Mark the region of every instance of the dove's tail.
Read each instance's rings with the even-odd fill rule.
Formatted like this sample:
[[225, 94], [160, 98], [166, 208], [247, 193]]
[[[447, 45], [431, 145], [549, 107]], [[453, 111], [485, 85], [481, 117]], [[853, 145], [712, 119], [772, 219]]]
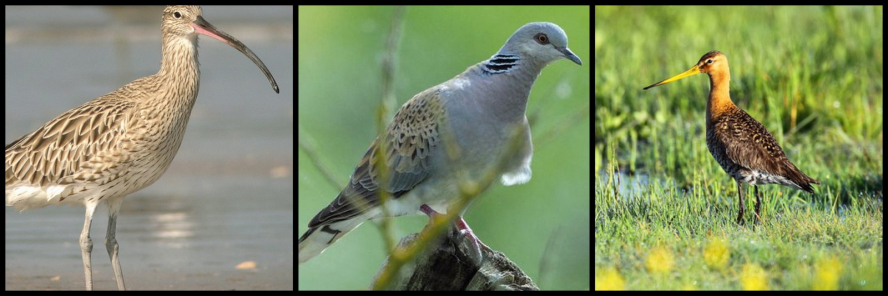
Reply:
[[360, 216], [349, 219], [332, 223], [309, 228], [299, 239], [299, 265], [322, 253], [325, 249], [334, 243], [343, 236], [368, 219]]

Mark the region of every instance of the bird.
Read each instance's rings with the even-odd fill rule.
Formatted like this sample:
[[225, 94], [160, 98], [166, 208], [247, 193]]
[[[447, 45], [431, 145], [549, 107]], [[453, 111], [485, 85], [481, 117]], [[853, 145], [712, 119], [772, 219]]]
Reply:
[[44, 125], [7, 145], [5, 154], [6, 174], [6, 205], [21, 211], [53, 205], [82, 205], [86, 207], [84, 224], [79, 240], [84, 268], [86, 290], [93, 289], [91, 261], [92, 241], [90, 237], [90, 228], [93, 215], [98, 205], [104, 202], [110, 211], [105, 245], [112, 263], [118, 289], [126, 290], [118, 253], [119, 247], [116, 238], [116, 221], [123, 198], [152, 184], [160, 178], [169, 166], [180, 147], [191, 111], [198, 93], [200, 74], [197, 57], [197, 35], [201, 34], [222, 41], [238, 50], [254, 62], [266, 76], [275, 92], [280, 93], [276, 81], [264, 63], [240, 41], [210, 24], [202, 16], [202, 9], [198, 6], [168, 6], [163, 10], [161, 19], [162, 57], [160, 69], [157, 74], [138, 79], [114, 91], [67, 111]]
[[725, 54], [719, 51], [710, 51], [701, 57], [696, 65], [684, 72], [644, 88], [645, 90], [701, 73], [708, 74], [710, 82], [710, 91], [706, 107], [706, 143], [711, 154], [724, 171], [734, 179], [737, 185], [739, 197], [739, 211], [737, 223], [742, 225], [745, 208], [743, 196], [742, 184], [752, 185], [756, 196], [755, 215], [755, 222], [761, 225], [761, 197], [758, 190], [758, 185], [777, 184], [813, 193], [812, 185], [821, 183], [800, 171], [786, 156], [782, 149], [768, 130], [746, 112], [735, 105], [730, 97], [729, 90], [730, 74], [728, 60]]
[[[492, 171], [506, 186], [527, 183], [531, 177], [530, 163], [533, 149], [530, 130], [525, 111], [532, 85], [545, 66], [563, 58], [582, 66], [582, 60], [569, 49], [567, 35], [557, 24], [545, 22], [532, 22], [520, 27], [491, 58], [471, 66], [455, 77], [418, 93], [400, 107], [382, 134], [374, 140], [355, 168], [347, 184], [332, 202], [313, 217], [299, 240], [299, 264], [304, 263], [318, 255], [344, 235], [369, 219], [424, 213], [430, 216], [446, 210], [460, 195], [459, 183], [464, 180], [477, 180]], [[470, 230], [460, 214], [455, 223], [478, 246], [485, 247]], [[383, 192], [390, 197], [384, 202], [385, 212], [380, 196]]]

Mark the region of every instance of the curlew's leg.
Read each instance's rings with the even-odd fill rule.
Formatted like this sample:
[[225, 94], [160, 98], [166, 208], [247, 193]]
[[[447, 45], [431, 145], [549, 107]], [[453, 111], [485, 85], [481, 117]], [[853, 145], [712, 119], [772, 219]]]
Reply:
[[121, 267], [120, 266], [118, 252], [119, 248], [115, 237], [116, 229], [116, 221], [123, 198], [112, 198], [107, 201], [107, 205], [109, 210], [109, 219], [105, 243], [107, 251], [110, 257], [116, 280], [119, 290], [125, 290], [124, 280]]
[[755, 206], [756, 214], [756, 223], [761, 224], [762, 224], [761, 213], [761, 207], [762, 201], [757, 186], [754, 185], [754, 193], [756, 196], [756, 201], [757, 201]]
[[737, 223], [741, 225], [743, 225], [744, 224], [742, 219], [745, 211], [743, 195], [742, 188], [741, 184], [739, 180], [736, 180], [738, 188], [739, 200], [739, 214], [737, 219]]
[[92, 242], [89, 235], [92, 217], [97, 206], [97, 203], [86, 203], [85, 222], [80, 237], [79, 241], [82, 253], [82, 258], [84, 266], [86, 290], [92, 290], [91, 261]]

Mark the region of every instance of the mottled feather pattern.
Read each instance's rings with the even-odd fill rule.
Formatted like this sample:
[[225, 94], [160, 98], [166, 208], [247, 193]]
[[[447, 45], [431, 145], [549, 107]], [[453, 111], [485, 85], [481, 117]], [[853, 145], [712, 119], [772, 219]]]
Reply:
[[426, 168], [428, 164], [428, 158], [431, 148], [438, 144], [438, 131], [439, 121], [446, 116], [437, 92], [433, 89], [417, 95], [402, 106], [397, 112], [387, 130], [385, 139], [386, 147], [381, 147], [386, 150], [388, 167], [392, 167], [395, 173], [414, 173]]
[[778, 184], [785, 185], [811, 192], [813, 188], [807, 183], [813, 183], [817, 184], [815, 180], [805, 175], [789, 161], [782, 149], [770, 133], [762, 125], [741, 109], [735, 107], [713, 117], [707, 129], [707, 145], [712, 155], [723, 169], [734, 178], [741, 179], [750, 184]]
[[83, 164], [98, 155], [100, 151], [105, 151], [115, 146], [125, 132], [123, 124], [127, 112], [132, 106], [133, 102], [118, 102], [111, 104], [93, 101], [89, 104], [84, 105], [66, 112], [42, 127], [7, 146], [5, 157], [7, 170], [6, 179], [6, 187], [20, 184], [19, 182], [40, 186], [61, 182], [63, 178], [78, 172]]
[[[385, 145], [379, 148], [379, 139], [373, 142], [354, 171], [347, 186], [328, 207], [324, 209], [309, 222], [309, 227], [315, 227], [324, 224], [344, 220], [358, 215], [365, 209], [379, 205], [380, 201], [377, 194], [380, 175], [378, 170], [388, 168], [388, 184], [385, 188], [392, 197], [396, 198], [423, 180], [427, 175], [428, 157], [432, 148], [438, 145], [438, 126], [443, 122], [444, 110], [437, 92], [432, 89], [417, 95], [402, 106], [395, 114], [391, 124], [387, 127], [385, 135]], [[385, 150], [387, 163], [384, 167], [378, 162], [382, 159], [376, 153], [381, 150]]]
[[[190, 114], [195, 102], [199, 85], [199, 71], [195, 47], [189, 41], [167, 34], [171, 30], [182, 30], [183, 26], [174, 26], [175, 19], [165, 17], [163, 53], [173, 56], [175, 60], [165, 59], [158, 74], [138, 79], [114, 91], [66, 112], [31, 133], [8, 145], [6, 151], [6, 170], [7, 204], [14, 203], [17, 209], [45, 206], [53, 201], [77, 203], [83, 198], [96, 201], [131, 193], [150, 185], [162, 176], [181, 144]], [[49, 194], [44, 203], [24, 200], [34, 194]], [[42, 190], [15, 190], [23, 186], [33, 186]], [[60, 191], [48, 191], [51, 186], [66, 186]], [[99, 192], [92, 191], [98, 186], [107, 187]]]
[[[322, 252], [328, 246], [368, 219], [383, 216], [379, 192], [388, 193], [385, 215], [395, 216], [419, 213], [422, 206], [435, 211], [447, 211], [447, 205], [460, 197], [458, 185], [461, 179], [470, 179], [492, 172], [503, 177], [504, 184], [511, 185], [529, 181], [532, 149], [525, 113], [530, 88], [544, 66], [554, 60], [567, 59], [581, 66], [581, 60], [567, 48], [567, 36], [561, 28], [551, 23], [529, 23], [518, 29], [495, 55], [487, 60], [469, 67], [462, 73], [451, 79], [419, 93], [402, 105], [383, 134], [374, 141], [356, 167], [347, 185], [328, 206], [321, 210], [308, 224], [309, 229], [299, 238], [299, 260], [301, 264]], [[523, 146], [518, 149], [509, 149], [515, 135]], [[513, 135], [511, 127], [527, 130]]]
[[702, 56], [695, 66], [684, 72], [643, 88], [645, 90], [702, 73], [708, 74], [710, 82], [710, 92], [706, 107], [706, 140], [708, 149], [717, 162], [735, 181], [738, 187], [739, 207], [737, 223], [743, 224], [744, 207], [742, 183], [753, 185], [756, 198], [756, 221], [761, 223], [761, 199], [757, 185], [778, 184], [814, 193], [811, 184], [821, 184], [803, 173], [789, 161], [782, 149], [765, 127], [733, 103], [730, 97], [730, 72], [727, 57], [720, 51], [710, 51]]
[[20, 210], [67, 203], [85, 206], [85, 218], [79, 241], [84, 269], [86, 289], [92, 290], [91, 253], [93, 246], [90, 236], [90, 227], [96, 207], [101, 203], [107, 204], [109, 215], [107, 232], [104, 242], [110, 258], [118, 289], [126, 290], [118, 255], [119, 247], [115, 238], [117, 216], [124, 197], [154, 183], [165, 173], [180, 147], [198, 93], [200, 72], [197, 57], [197, 34], [203, 34], [224, 42], [247, 56], [266, 76], [275, 92], [280, 92], [276, 82], [262, 61], [240, 41], [214, 27], [201, 17], [202, 11], [199, 6], [168, 6], [163, 10], [161, 30], [163, 37], [161, 67], [157, 74], [136, 80], [114, 91], [66, 112], [34, 131], [6, 146], [6, 204]]

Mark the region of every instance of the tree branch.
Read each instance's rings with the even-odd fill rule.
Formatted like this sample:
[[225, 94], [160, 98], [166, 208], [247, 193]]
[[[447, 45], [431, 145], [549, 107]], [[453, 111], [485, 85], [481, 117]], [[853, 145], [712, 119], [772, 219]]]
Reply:
[[[477, 258], [478, 250], [471, 239], [461, 233], [452, 225], [443, 235], [432, 243], [409, 263], [403, 266], [385, 289], [390, 290], [408, 290], [441, 291], [474, 290], [490, 291], [499, 290], [539, 290], [532, 280], [515, 264], [506, 257], [503, 253], [480, 248], [481, 258]], [[403, 238], [398, 245], [397, 249], [408, 249], [420, 234], [413, 234]], [[380, 275], [392, 261], [389, 256], [370, 286], [375, 287]]]

